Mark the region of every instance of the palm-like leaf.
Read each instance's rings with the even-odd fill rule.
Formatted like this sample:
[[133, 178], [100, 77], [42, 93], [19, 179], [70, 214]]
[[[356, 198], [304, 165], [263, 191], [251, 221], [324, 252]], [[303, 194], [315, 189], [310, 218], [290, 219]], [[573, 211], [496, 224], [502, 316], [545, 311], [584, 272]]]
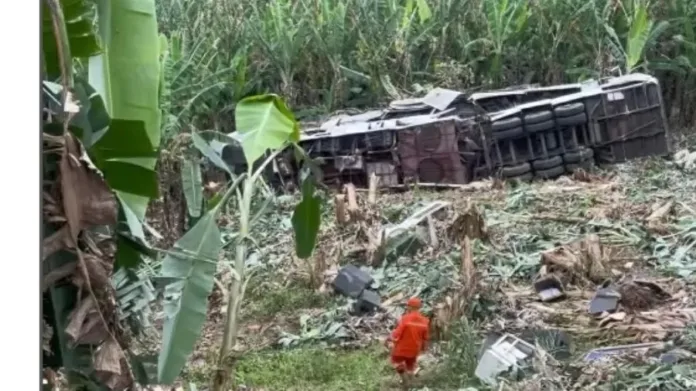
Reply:
[[144, 269], [137, 271], [121, 268], [112, 277], [112, 284], [116, 291], [116, 295], [120, 320], [128, 322], [131, 326], [132, 330], [137, 333], [147, 330], [151, 325], [150, 321], [151, 313], [151, 304], [156, 299], [155, 289]]
[[163, 259], [160, 276], [173, 281], [166, 286], [164, 291], [165, 299], [164, 305], [165, 315], [162, 350], [160, 352], [158, 362], [158, 378], [161, 383], [170, 384], [175, 381], [186, 362], [195, 345], [206, 317], [208, 297], [213, 287], [218, 258], [222, 245], [221, 234], [216, 222], [218, 213], [237, 185], [237, 180], [230, 188], [218, 205], [206, 214], [181, 238], [176, 242], [172, 250]]
[[626, 48], [626, 68], [629, 73], [641, 62], [644, 51], [649, 40], [653, 25], [653, 22], [649, 19], [647, 9], [645, 5], [639, 5], [636, 9], [628, 34]]
[[[95, 9], [94, 5], [86, 0], [59, 0], [59, 4], [63, 12], [69, 47], [71, 57], [85, 59], [97, 54], [102, 50], [92, 22]], [[60, 75], [60, 68], [58, 60], [58, 46], [50, 11], [47, 2], [43, 1], [42, 6], [42, 23], [41, 27], [42, 39], [42, 48], [44, 56], [47, 74], [50, 78], [55, 79]]]

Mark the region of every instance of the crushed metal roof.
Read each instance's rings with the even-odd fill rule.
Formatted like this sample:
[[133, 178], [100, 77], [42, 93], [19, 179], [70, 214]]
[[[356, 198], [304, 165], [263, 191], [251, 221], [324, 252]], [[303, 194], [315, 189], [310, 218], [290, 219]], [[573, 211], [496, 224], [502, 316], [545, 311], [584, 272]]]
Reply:
[[306, 130], [301, 133], [301, 141], [347, 136], [347, 135], [362, 134], [387, 130], [397, 130], [404, 129], [416, 126], [421, 126], [434, 123], [438, 123], [450, 121], [464, 121], [465, 119], [455, 115], [443, 115], [444, 113], [438, 113], [434, 114], [418, 115], [400, 118], [379, 120], [367, 122], [352, 122], [337, 124], [331, 127]]

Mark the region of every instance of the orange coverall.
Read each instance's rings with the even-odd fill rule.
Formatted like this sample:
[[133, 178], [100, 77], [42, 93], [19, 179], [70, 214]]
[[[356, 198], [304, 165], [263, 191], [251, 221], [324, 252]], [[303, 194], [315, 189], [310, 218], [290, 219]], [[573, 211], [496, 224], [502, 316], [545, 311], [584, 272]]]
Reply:
[[396, 328], [392, 333], [391, 338], [394, 344], [391, 354], [391, 361], [398, 373], [403, 373], [405, 371], [412, 373], [415, 369], [416, 360], [418, 356], [422, 351], [429, 338], [429, 319], [424, 316], [418, 311], [412, 311], [402, 316]]

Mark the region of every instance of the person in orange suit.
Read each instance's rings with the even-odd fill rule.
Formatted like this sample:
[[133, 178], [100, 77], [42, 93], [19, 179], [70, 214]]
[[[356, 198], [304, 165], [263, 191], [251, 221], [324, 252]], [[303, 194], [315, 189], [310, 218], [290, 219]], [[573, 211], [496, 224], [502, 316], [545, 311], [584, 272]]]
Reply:
[[391, 363], [401, 378], [404, 389], [408, 389], [413, 378], [416, 365], [417, 357], [422, 353], [427, 350], [429, 338], [429, 319], [419, 312], [422, 304], [420, 299], [416, 297], [411, 297], [406, 304], [406, 312], [401, 318], [388, 339], [384, 342], [388, 348], [390, 341], [393, 345], [391, 355]]

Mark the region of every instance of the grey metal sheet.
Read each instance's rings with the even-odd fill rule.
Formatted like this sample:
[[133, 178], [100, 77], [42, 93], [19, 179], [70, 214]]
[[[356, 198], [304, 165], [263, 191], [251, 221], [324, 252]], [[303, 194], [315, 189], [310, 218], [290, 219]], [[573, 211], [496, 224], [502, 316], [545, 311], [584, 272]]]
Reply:
[[361, 122], [345, 124], [341, 124], [329, 129], [316, 129], [309, 132], [303, 132], [301, 135], [301, 141], [338, 137], [357, 134], [364, 134], [387, 130], [397, 130], [426, 125], [434, 123], [451, 121], [460, 122], [465, 121], [456, 116], [447, 116], [443, 117], [432, 115], [419, 115], [409, 117], [368, 122]]
[[444, 111], [457, 99], [465, 95], [463, 93], [458, 91], [440, 88], [436, 88], [432, 90], [422, 99], [423, 103], [440, 111]]
[[556, 106], [609, 92], [620, 90], [622, 85], [632, 82], [654, 83], [657, 84], [657, 79], [651, 76], [642, 74], [633, 74], [615, 78], [603, 84], [594, 85], [590, 84], [586, 85], [580, 92], [574, 93], [551, 99], [544, 99], [519, 105], [512, 108], [493, 113], [490, 116], [493, 121], [520, 114], [524, 111], [548, 105]]

